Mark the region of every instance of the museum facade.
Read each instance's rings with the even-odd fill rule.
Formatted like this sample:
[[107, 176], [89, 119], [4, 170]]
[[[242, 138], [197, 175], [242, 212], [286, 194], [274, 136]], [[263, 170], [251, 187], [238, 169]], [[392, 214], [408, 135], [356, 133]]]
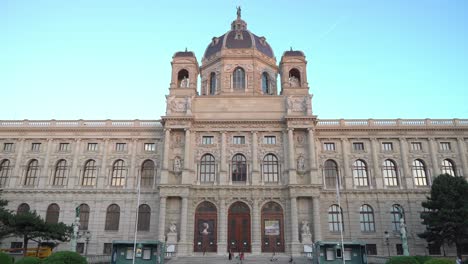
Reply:
[[[192, 51], [177, 52], [173, 55], [171, 80], [166, 102], [166, 115], [159, 120], [48, 120], [0, 121], [0, 184], [3, 189], [2, 197], [9, 201], [9, 208], [18, 212], [35, 210], [49, 222], [74, 223], [75, 207], [80, 207], [78, 251], [93, 255], [110, 254], [112, 240], [133, 240], [136, 228], [139, 240], [161, 240], [173, 245], [177, 255], [186, 256], [203, 252], [225, 254], [229, 250], [254, 254], [280, 252], [296, 255], [303, 253], [305, 246], [317, 241], [340, 241], [342, 233], [344, 241], [359, 241], [365, 243], [369, 255], [403, 254], [400, 236], [400, 217], [405, 219], [410, 254], [442, 254], [440, 245], [429, 245], [416, 235], [425, 229], [419, 216], [434, 177], [442, 173], [468, 177], [468, 120], [370, 119], [366, 120], [320, 119], [313, 113], [304, 53], [296, 50], [285, 51], [278, 65], [272, 49], [264, 37], [260, 37], [249, 31], [239, 12], [229, 31], [211, 40], [199, 65]], [[20, 238], [7, 238], [0, 244], [3, 248], [23, 246]], [[70, 248], [65, 242], [60, 248]]]

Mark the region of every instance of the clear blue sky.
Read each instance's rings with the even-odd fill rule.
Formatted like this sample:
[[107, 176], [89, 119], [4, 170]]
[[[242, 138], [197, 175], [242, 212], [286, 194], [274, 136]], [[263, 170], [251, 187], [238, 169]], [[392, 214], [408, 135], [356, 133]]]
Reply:
[[287, 1], [283, 0], [225, 1], [97, 0], [68, 1], [63, 0], [0, 0], [0, 119], [158, 119], [165, 113], [165, 99], [170, 81], [170, 59], [176, 51], [187, 49], [194, 51], [200, 63], [205, 49], [213, 36], [219, 36], [228, 31], [236, 15], [236, 5], [242, 5], [242, 17], [248, 24], [248, 29], [260, 36], [264, 36], [273, 48], [278, 62], [283, 52], [291, 47], [304, 51], [308, 62], [308, 79], [313, 96], [313, 112], [321, 118], [468, 118], [468, 0], [397, 0], [387, 1], [365, 0], [317, 0]]

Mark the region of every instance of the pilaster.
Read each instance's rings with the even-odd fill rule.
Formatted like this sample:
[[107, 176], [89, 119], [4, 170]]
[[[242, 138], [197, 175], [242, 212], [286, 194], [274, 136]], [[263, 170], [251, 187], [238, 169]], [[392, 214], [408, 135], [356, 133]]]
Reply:
[[164, 141], [163, 155], [163, 159], [162, 166], [160, 183], [163, 184], [167, 184], [168, 182], [169, 161], [169, 151], [170, 145], [171, 131], [170, 129], [166, 129], [164, 130], [165, 134]]
[[308, 146], [309, 160], [310, 172], [309, 170], [310, 183], [315, 184], [320, 184], [321, 182], [321, 177], [319, 177], [318, 173], [317, 164], [316, 145], [315, 147], [314, 131], [311, 127], [307, 130], [308, 132]]
[[38, 180], [37, 186], [42, 189], [46, 186], [50, 186], [51, 180], [54, 176], [54, 173], [52, 169], [52, 173], [49, 173], [49, 167], [50, 153], [52, 146], [53, 139], [49, 138], [48, 140], [47, 138], [47, 143], [45, 152], [44, 165], [39, 177]]
[[79, 172], [80, 164], [78, 164], [80, 151], [81, 147], [81, 139], [75, 139], [75, 146], [72, 164], [71, 165], [71, 172], [68, 178], [67, 184], [68, 188], [72, 188], [75, 186], [80, 185], [80, 177]]
[[352, 174], [349, 162], [349, 142], [347, 138], [343, 138], [341, 139], [342, 145], [343, 166], [343, 173], [342, 178], [343, 188], [352, 188], [353, 184], [353, 181]]
[[185, 134], [184, 153], [184, 162], [183, 160], [184, 169], [182, 173], [182, 184], [190, 184], [194, 182], [191, 178], [190, 180], [191, 174], [191, 165], [190, 152], [191, 136], [190, 129], [185, 129]]
[[291, 240], [290, 245], [291, 253], [294, 257], [295, 256], [299, 255], [300, 251], [299, 246], [300, 245], [298, 231], [299, 231], [298, 226], [298, 218], [297, 203], [297, 199], [296, 197], [292, 197], [291, 199], [290, 197], [291, 217]]
[[165, 197], [160, 197], [159, 203], [160, 205], [159, 210], [159, 214], [158, 233], [158, 240], [163, 241], [165, 241], [165, 228], [166, 210], [166, 202], [167, 198]]
[[429, 174], [428, 184], [431, 185], [432, 185], [432, 179], [440, 174], [439, 163], [437, 157], [437, 148], [436, 143], [437, 143], [434, 138], [429, 138], [429, 146], [431, 159], [432, 163], [433, 171], [432, 175]]
[[226, 158], [226, 133], [225, 131], [221, 131], [221, 145], [220, 170], [219, 181], [220, 185], [226, 185], [228, 182]]
[[297, 182], [296, 175], [295, 156], [294, 141], [294, 137], [293, 133], [294, 133], [292, 128], [289, 128], [288, 131], [288, 147], [289, 167], [289, 184], [296, 184]]
[[464, 141], [464, 139], [459, 137], [460, 138], [457, 138], [459, 153], [460, 158], [462, 162], [461, 167], [463, 174], [466, 179], [468, 179], [468, 163], [466, 153], [466, 145]]
[[20, 186], [22, 185], [21, 181], [22, 177], [21, 172], [21, 168], [22, 156], [24, 152], [24, 144], [25, 140], [23, 138], [19, 140], [19, 145], [17, 149], [17, 155], [14, 167], [13, 176], [14, 177], [16, 178], [16, 181], [11, 180], [10, 186], [13, 187], [13, 185], [16, 186]]
[[253, 225], [252, 230], [253, 228], [252, 245], [252, 254], [260, 254], [261, 252], [261, 218], [259, 201], [258, 200], [254, 200], [253, 205]]
[[97, 188], [103, 188], [108, 186], [108, 174], [106, 169], [107, 167], [107, 159], [109, 144], [109, 139], [105, 138], [107, 139], [104, 139], [104, 146], [102, 159], [101, 164], [101, 168], [99, 174], [99, 175], [97, 182]]
[[401, 185], [406, 184], [407, 189], [412, 189], [414, 186], [414, 182], [410, 172], [409, 164], [408, 159], [408, 147], [407, 140], [404, 138], [400, 138], [400, 147], [402, 162], [403, 175], [402, 176], [400, 172], [399, 174], [400, 178], [400, 186], [404, 187]]
[[185, 255], [189, 252], [190, 244], [187, 240], [187, 228], [188, 208], [188, 198], [186, 197], [182, 197], [181, 213], [180, 228], [180, 240], [178, 244], [178, 254], [181, 255]]
[[320, 212], [320, 201], [319, 197], [312, 197], [313, 205], [313, 218], [314, 236], [314, 240], [315, 242], [323, 240], [322, 239], [321, 229]]
[[253, 131], [251, 132], [252, 136], [252, 177], [251, 175], [253, 185], [256, 185], [260, 183], [260, 177], [258, 161], [258, 157], [257, 152], [258, 146], [257, 131]]
[[224, 255], [227, 250], [227, 224], [228, 226], [227, 217], [226, 200], [222, 198], [221, 198], [219, 202], [218, 221], [218, 232], [219, 238], [218, 236], [217, 251], [218, 255]]
[[138, 188], [138, 178], [140, 177], [139, 172], [135, 169], [136, 167], [136, 157], [138, 140], [133, 138], [132, 142], [131, 151], [131, 155], [130, 168], [127, 174], [127, 187], [131, 187]]
[[[378, 142], [376, 138], [371, 138], [372, 155], [373, 165], [373, 173], [371, 173], [370, 178], [372, 181], [371, 187], [374, 187], [378, 189], [382, 189], [383, 187], [383, 182], [382, 175], [380, 167], [380, 162], [378, 157], [379, 147]], [[372, 180], [372, 176], [374, 179]]]

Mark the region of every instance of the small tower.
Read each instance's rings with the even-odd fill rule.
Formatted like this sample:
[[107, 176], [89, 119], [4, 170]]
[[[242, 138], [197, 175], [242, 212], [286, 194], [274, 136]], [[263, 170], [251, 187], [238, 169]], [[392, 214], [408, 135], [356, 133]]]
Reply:
[[280, 62], [281, 86], [281, 94], [286, 96], [293, 95], [308, 95], [309, 93], [308, 88], [309, 90], [307, 79], [306, 70], [306, 66], [307, 62], [304, 53], [301, 51], [296, 51], [292, 50], [284, 52]]

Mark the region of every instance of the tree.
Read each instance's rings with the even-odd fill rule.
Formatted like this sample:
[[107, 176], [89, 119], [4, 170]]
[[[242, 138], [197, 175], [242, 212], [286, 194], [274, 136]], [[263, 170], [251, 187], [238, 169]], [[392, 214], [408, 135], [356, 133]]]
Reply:
[[417, 235], [425, 239], [429, 243], [435, 243], [439, 245], [447, 244], [451, 245], [455, 244], [457, 251], [457, 256], [461, 257], [462, 245], [468, 241], [468, 182], [462, 177], [456, 177], [447, 174], [443, 174], [436, 177], [431, 188], [430, 196], [427, 197], [427, 201], [422, 202], [422, 206], [427, 209], [421, 213], [422, 222], [426, 227], [426, 231]]
[[[26, 212], [18, 214], [11, 213], [7, 214], [0, 214], [0, 220], [5, 228], [4, 233], [7, 234], [24, 238], [23, 239], [23, 247], [27, 248], [29, 240], [32, 240], [39, 243], [43, 241], [57, 240], [58, 241], [68, 241], [71, 236], [73, 231], [72, 227], [60, 222], [55, 224], [47, 223], [34, 211], [31, 212]], [[26, 255], [26, 250], [24, 252]]]

